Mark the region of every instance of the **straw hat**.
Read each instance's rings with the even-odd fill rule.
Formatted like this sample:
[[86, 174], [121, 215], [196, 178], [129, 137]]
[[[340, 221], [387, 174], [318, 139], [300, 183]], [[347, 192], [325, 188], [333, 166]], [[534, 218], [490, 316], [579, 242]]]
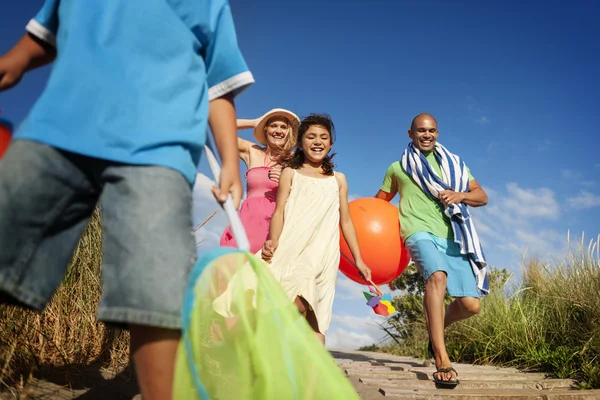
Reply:
[[300, 124], [300, 120], [298, 116], [292, 112], [285, 109], [277, 108], [271, 110], [263, 115], [260, 119], [260, 121], [254, 129], [254, 136], [258, 143], [263, 145], [267, 145], [266, 137], [265, 132], [265, 127], [267, 123], [271, 118], [280, 116], [286, 118], [290, 122], [292, 129], [292, 134], [296, 135]]

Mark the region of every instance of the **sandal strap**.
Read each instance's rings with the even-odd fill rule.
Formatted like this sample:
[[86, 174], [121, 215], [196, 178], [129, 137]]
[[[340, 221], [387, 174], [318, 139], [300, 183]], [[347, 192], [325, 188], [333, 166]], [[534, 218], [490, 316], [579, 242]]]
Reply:
[[454, 372], [458, 378], [458, 372], [452, 367], [447, 367], [449, 368], [444, 368], [436, 369], [438, 370], [434, 373], [443, 373]]

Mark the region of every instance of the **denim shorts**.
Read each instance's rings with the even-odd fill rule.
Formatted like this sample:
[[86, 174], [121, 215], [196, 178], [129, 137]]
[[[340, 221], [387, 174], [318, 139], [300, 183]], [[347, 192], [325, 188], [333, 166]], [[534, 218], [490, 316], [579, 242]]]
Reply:
[[480, 296], [477, 286], [475, 277], [468, 257], [460, 253], [460, 246], [451, 239], [437, 237], [427, 232], [416, 232], [407, 238], [405, 242], [405, 246], [418, 269], [422, 274], [425, 281], [434, 273], [438, 271], [444, 271], [447, 277], [447, 290], [449, 295], [453, 297], [472, 297], [479, 298]]
[[121, 164], [74, 154], [32, 141], [14, 140], [0, 163], [0, 299], [38, 309], [43, 309], [63, 279], [67, 266], [96, 206], [100, 206], [103, 228], [103, 258], [102, 268], [103, 290], [98, 309], [98, 320], [125, 327], [131, 324], [177, 329], [181, 326], [181, 307], [188, 274], [195, 262], [196, 252], [192, 216], [192, 187], [180, 172], [163, 167]]

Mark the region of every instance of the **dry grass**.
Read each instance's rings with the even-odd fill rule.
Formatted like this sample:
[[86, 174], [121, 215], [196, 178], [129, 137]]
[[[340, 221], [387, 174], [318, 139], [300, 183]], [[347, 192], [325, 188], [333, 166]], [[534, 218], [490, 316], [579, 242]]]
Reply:
[[97, 209], [93, 215], [91, 221], [78, 246], [69, 265], [65, 279], [44, 311], [40, 313], [8, 305], [0, 305], [0, 380], [4, 386], [11, 386], [26, 380], [42, 368], [47, 366], [80, 368], [94, 363], [100, 363], [116, 372], [128, 364], [129, 354], [129, 336], [128, 332], [108, 327], [104, 324], [96, 321], [96, 311], [101, 292], [102, 233], [100, 215]]
[[[129, 363], [129, 332], [112, 328], [96, 320], [96, 312], [102, 289], [101, 267], [102, 261], [102, 229], [100, 213], [96, 210], [91, 219], [90, 223], [80, 241], [69, 265], [63, 282], [48, 305], [42, 313], [13, 306], [0, 304], [0, 390], [7, 387], [21, 386], [34, 375], [48, 367], [56, 369], [62, 367], [64, 371], [83, 370], [91, 364], [98, 364], [116, 374], [122, 371]], [[215, 216], [216, 211], [194, 229], [199, 229]]]

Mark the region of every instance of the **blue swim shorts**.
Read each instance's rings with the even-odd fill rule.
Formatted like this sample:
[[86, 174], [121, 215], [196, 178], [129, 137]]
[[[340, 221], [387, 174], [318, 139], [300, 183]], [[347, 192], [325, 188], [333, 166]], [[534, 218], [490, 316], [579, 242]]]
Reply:
[[434, 273], [438, 271], [444, 271], [447, 276], [447, 290], [450, 296], [455, 297], [480, 297], [476, 282], [475, 276], [469, 261], [468, 257], [460, 253], [460, 246], [451, 239], [437, 237], [427, 232], [417, 232], [409, 236], [405, 241], [405, 246], [409, 252], [414, 263], [422, 274], [425, 281]]

